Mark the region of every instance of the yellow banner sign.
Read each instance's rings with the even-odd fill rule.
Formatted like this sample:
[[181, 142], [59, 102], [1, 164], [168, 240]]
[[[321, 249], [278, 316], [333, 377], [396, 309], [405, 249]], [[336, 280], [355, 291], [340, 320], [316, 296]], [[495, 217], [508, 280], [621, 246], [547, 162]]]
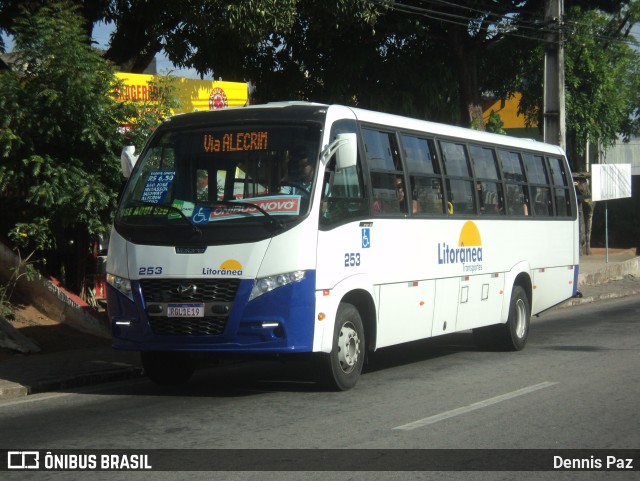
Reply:
[[[175, 95], [180, 101], [181, 106], [173, 112], [173, 114], [207, 110], [214, 110], [231, 107], [246, 106], [248, 99], [248, 93], [247, 84], [242, 82], [235, 82], [189, 79], [177, 77], [174, 84], [176, 88]], [[153, 91], [157, 87], [159, 76], [155, 75], [124, 73], [116, 73], [116, 77], [123, 83], [123, 88], [118, 92], [119, 100], [148, 101]], [[156, 85], [149, 85], [149, 81]]]

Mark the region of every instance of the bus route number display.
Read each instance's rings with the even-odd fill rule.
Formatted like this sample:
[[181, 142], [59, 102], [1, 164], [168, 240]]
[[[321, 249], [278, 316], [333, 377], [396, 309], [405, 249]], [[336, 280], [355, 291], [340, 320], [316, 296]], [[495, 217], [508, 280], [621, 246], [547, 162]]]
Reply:
[[255, 131], [251, 132], [241, 131], [237, 132], [220, 134], [203, 134], [203, 151], [207, 153], [220, 152], [260, 151], [267, 149], [268, 141], [268, 131]]

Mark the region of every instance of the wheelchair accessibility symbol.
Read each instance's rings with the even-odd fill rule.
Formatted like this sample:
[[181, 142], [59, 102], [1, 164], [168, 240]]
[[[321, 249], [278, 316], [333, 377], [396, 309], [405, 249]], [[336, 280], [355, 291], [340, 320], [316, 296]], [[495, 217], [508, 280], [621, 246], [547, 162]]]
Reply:
[[195, 224], [201, 224], [208, 223], [209, 221], [211, 210], [210, 208], [200, 207], [194, 211], [192, 218], [192, 222]]
[[370, 229], [368, 228], [363, 228], [362, 231], [362, 248], [369, 248], [370, 246]]

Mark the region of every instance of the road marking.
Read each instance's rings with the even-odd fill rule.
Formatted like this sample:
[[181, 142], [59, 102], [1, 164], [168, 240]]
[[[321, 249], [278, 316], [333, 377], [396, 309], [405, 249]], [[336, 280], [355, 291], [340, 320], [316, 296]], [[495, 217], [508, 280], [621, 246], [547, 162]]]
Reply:
[[448, 411], [393, 428], [395, 430], [404, 430], [409, 431], [453, 417], [486, 407], [495, 404], [542, 389], [558, 384], [557, 382], [545, 382], [530, 386], [511, 392], [465, 406]]

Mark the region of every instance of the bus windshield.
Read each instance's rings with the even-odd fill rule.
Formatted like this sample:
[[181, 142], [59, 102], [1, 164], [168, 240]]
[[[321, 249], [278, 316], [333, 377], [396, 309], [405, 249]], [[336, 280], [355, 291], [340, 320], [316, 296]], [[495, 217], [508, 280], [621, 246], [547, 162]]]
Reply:
[[218, 227], [274, 225], [285, 226], [306, 215], [309, 209], [320, 142], [320, 128], [314, 125], [255, 125], [245, 124], [240, 127], [219, 127], [184, 130], [159, 129], [139, 159], [125, 190], [116, 220], [122, 229], [149, 226], [180, 230], [205, 233]]

